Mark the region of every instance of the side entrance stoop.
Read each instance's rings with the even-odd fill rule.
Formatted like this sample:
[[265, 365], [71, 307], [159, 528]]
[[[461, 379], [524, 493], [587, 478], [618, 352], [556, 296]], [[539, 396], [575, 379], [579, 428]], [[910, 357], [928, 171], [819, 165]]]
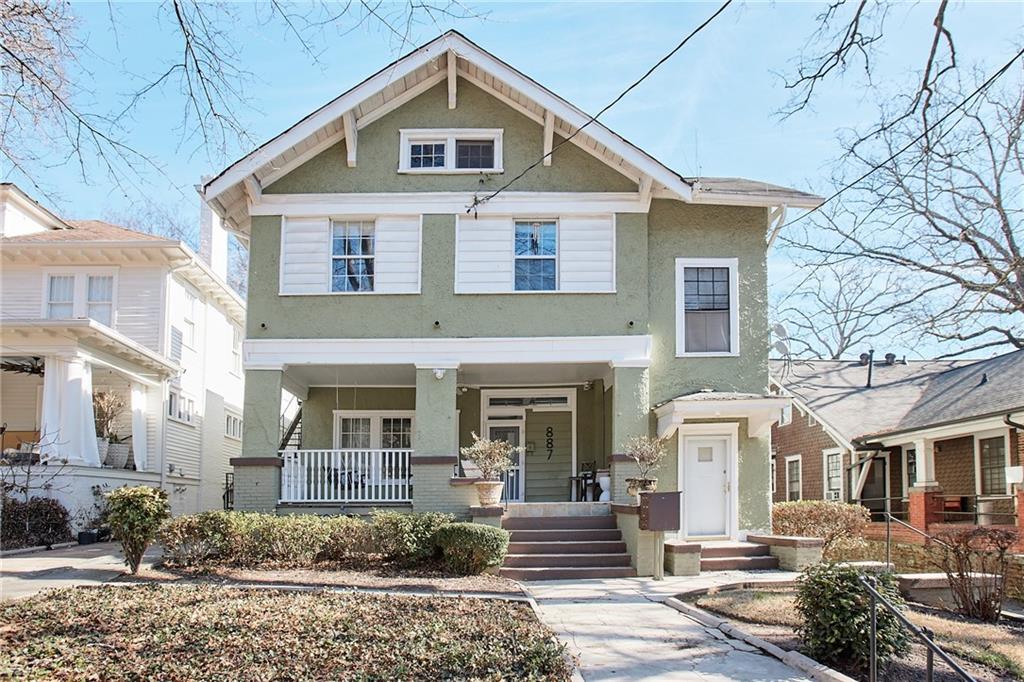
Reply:
[[771, 555], [769, 546], [765, 544], [748, 542], [702, 542], [700, 556], [700, 571], [740, 570], [770, 570], [779, 568], [779, 562], [777, 557]]
[[503, 518], [502, 525], [511, 535], [508, 553], [499, 572], [501, 576], [520, 581], [600, 578], [635, 577], [637, 572], [631, 565], [631, 558], [612, 514], [583, 516], [516, 516]]

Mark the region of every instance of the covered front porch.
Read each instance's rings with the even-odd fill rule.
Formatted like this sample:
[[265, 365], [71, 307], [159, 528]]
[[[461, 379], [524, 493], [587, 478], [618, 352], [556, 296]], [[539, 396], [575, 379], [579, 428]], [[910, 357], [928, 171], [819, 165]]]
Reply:
[[[649, 336], [550, 339], [452, 339], [433, 351], [425, 343], [379, 341], [375, 350], [361, 352], [362, 364], [339, 363], [331, 360], [358, 355], [336, 354], [318, 358], [307, 348], [305, 363], [293, 354], [280, 368], [253, 367], [267, 359], [247, 348], [246, 428], [243, 457], [235, 461], [235, 508], [335, 510], [401, 505], [418, 511], [449, 511], [465, 517], [476, 503], [474, 483], [479, 472], [458, 454], [477, 435], [511, 442], [524, 448], [506, 479], [505, 502], [519, 503], [611, 500], [615, 495], [609, 472], [614, 444], [650, 431], [648, 372]], [[302, 408], [294, 419], [281, 418], [281, 396], [295, 396]], [[274, 471], [260, 474], [275, 491], [246, 489], [245, 480], [268, 466]]]

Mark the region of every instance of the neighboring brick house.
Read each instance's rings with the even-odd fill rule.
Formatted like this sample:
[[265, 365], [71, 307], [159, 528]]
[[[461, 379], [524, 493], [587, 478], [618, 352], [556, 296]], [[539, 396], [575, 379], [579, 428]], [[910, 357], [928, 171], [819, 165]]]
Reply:
[[1013, 495], [1024, 453], [1024, 440], [1020, 436], [1024, 419], [1024, 350], [981, 361], [898, 361], [891, 355], [879, 362], [864, 356], [859, 360], [772, 361], [772, 391], [792, 397], [793, 403], [772, 428], [772, 500], [817, 499], [858, 500], [876, 512], [887, 510], [899, 517], [909, 518], [909, 493], [912, 488], [926, 489], [941, 498], [941, 520], [951, 522], [1010, 523], [1015, 518]]

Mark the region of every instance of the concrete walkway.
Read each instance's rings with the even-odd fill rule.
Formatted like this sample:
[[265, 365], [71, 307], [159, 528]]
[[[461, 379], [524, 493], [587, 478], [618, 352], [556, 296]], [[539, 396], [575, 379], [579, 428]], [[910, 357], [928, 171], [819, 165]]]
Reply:
[[722, 571], [694, 577], [667, 577], [662, 582], [644, 578], [535, 582], [523, 584], [538, 603], [543, 619], [578, 658], [582, 675], [587, 682], [598, 680], [746, 680], [754, 681], [807, 680], [803, 674], [742, 641], [727, 638], [720, 632], [706, 628], [661, 602], [684, 590], [736, 582], [794, 580], [798, 574], [783, 572]]
[[[82, 585], [98, 585], [129, 573], [118, 543], [106, 542], [88, 545], [0, 557], [0, 600], [17, 599], [34, 595], [43, 590]], [[151, 563], [159, 554], [157, 550], [151, 550], [143, 561], [144, 566]]]

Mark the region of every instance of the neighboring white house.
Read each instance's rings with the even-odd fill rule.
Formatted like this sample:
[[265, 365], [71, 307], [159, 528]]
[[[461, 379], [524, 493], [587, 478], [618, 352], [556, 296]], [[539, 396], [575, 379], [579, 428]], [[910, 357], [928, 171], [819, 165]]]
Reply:
[[[5, 476], [23, 476], [30, 463], [46, 464], [33, 467], [33, 488], [54, 478], [48, 489], [31, 493], [60, 498], [80, 524], [94, 511], [95, 492], [126, 484], [149, 484], [167, 489], [174, 514], [222, 507], [230, 458], [241, 453], [243, 379], [241, 360], [245, 303], [226, 283], [227, 236], [208, 209], [201, 214], [201, 254], [197, 254], [181, 242], [130, 230], [101, 221], [64, 221], [12, 184], [0, 184], [0, 415], [5, 461], [17, 464], [0, 469]], [[94, 424], [93, 395], [102, 392], [120, 393], [127, 407], [116, 423], [115, 432], [132, 443], [126, 466], [114, 468], [114, 458], [100, 453]]]

